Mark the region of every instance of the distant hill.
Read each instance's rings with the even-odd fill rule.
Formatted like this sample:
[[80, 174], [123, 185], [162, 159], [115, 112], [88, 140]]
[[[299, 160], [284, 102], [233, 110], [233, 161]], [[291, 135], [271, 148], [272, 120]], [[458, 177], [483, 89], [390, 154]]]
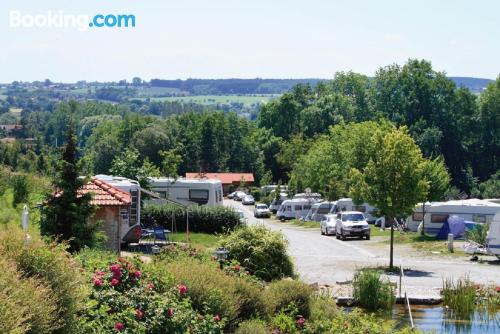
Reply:
[[[174, 80], [152, 79], [149, 84], [154, 87], [158, 87], [171, 88], [181, 92], [187, 93], [190, 95], [213, 95], [240, 94], [281, 94], [289, 90], [295, 85], [301, 83], [306, 83], [314, 86], [320, 81], [325, 81], [329, 79], [310, 78], [302, 79], [263, 79], [259, 78], [253, 79], [200, 79]], [[468, 88], [475, 93], [481, 93], [492, 80], [488, 79], [468, 77], [449, 77], [454, 81], [457, 86], [462, 86]]]

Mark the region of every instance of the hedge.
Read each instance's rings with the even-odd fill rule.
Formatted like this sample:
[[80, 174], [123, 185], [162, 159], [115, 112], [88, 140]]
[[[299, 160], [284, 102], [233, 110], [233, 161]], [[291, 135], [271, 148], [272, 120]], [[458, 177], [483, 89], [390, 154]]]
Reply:
[[159, 225], [170, 230], [174, 227], [174, 231], [182, 232], [186, 231], [186, 210], [188, 210], [189, 216], [189, 228], [190, 232], [214, 233], [223, 233], [235, 229], [240, 223], [239, 217], [233, 209], [225, 207], [201, 206], [192, 206], [186, 209], [169, 204], [165, 205], [149, 205], [142, 210], [141, 219], [144, 225], [148, 227]]

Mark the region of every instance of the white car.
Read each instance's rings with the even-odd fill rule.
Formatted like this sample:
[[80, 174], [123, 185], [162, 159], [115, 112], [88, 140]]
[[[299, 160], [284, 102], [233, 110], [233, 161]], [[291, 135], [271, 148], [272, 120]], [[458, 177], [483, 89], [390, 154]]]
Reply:
[[370, 227], [363, 213], [356, 211], [344, 211], [336, 214], [336, 228], [335, 230], [337, 239], [346, 240], [347, 237], [358, 237], [362, 239], [364, 236], [368, 241], [370, 238]]
[[253, 196], [251, 195], [246, 195], [242, 200], [242, 204], [245, 205], [251, 205], [255, 204], [255, 200]]
[[320, 222], [320, 225], [321, 235], [329, 235], [336, 234], [335, 229], [336, 231], [336, 214], [327, 214], [329, 215], [325, 215], [324, 219]]
[[259, 218], [261, 217], [268, 218], [271, 216], [271, 213], [267, 205], [265, 204], [258, 204], [255, 206], [254, 213], [254, 217]]
[[242, 224], [246, 224], [248, 221], [248, 220], [245, 216], [244, 212], [241, 210], [236, 209], [235, 211], [238, 216], [240, 220], [241, 225]]
[[237, 201], [242, 201], [243, 199], [247, 194], [245, 192], [241, 191], [237, 191], [234, 196], [233, 199]]

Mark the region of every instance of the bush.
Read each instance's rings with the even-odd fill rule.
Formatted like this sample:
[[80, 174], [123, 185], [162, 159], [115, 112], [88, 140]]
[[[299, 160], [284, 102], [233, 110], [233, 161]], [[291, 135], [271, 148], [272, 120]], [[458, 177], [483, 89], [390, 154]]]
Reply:
[[469, 240], [473, 241], [482, 245], [485, 245], [487, 240], [487, 234], [489, 230], [490, 224], [491, 223], [485, 223], [483, 224], [476, 224], [473, 229], [467, 231], [466, 234], [466, 238]]
[[78, 324], [77, 317], [77, 313], [82, 297], [80, 268], [77, 264], [65, 250], [64, 245], [46, 244], [37, 238], [32, 238], [30, 242], [26, 243], [24, 234], [20, 229], [6, 226], [0, 234], [0, 255], [4, 258], [11, 259], [22, 273], [24, 278], [34, 278], [40, 282], [50, 290], [50, 295], [56, 302], [57, 308], [53, 315], [60, 321], [61, 327], [58, 332], [65, 333], [69, 333], [76, 332]]
[[[233, 209], [219, 206], [215, 207], [205, 206], [193, 206], [188, 208], [189, 220], [189, 226], [190, 232], [217, 233], [223, 233], [235, 229], [240, 223], [239, 217]], [[141, 211], [141, 219], [146, 226], [160, 225], [164, 227], [172, 230], [172, 225], [174, 221], [174, 229], [176, 228], [178, 232], [182, 232], [186, 231], [186, 209], [172, 205], [149, 205]]]
[[291, 312], [308, 318], [310, 313], [309, 308], [310, 297], [313, 291], [309, 285], [300, 281], [288, 279], [272, 282], [267, 288], [264, 293], [268, 314], [272, 316], [272, 315], [281, 311], [295, 311]]
[[266, 324], [265, 321], [257, 319], [251, 319], [253, 320], [248, 320], [241, 323], [239, 325], [236, 331], [235, 330], [235, 334], [269, 334], [270, 330], [268, 329]]
[[0, 259], [0, 333], [51, 333], [63, 325], [56, 313], [58, 308], [57, 301], [53, 298], [51, 289], [44, 285], [42, 281], [35, 278], [25, 278], [17, 268], [16, 264], [5, 259]]
[[310, 297], [309, 304], [309, 318], [311, 322], [320, 321], [328, 321], [332, 319], [339, 314], [339, 308], [337, 307], [335, 299], [327, 295], [322, 295], [316, 294]]
[[286, 251], [287, 243], [283, 236], [280, 232], [274, 232], [261, 225], [241, 227], [221, 240], [220, 245], [226, 248], [229, 252], [229, 257], [238, 261], [250, 271], [254, 275], [262, 279], [267, 281], [293, 275], [293, 265]]
[[184, 284], [189, 287], [187, 294], [191, 299], [194, 308], [202, 312], [209, 312], [215, 314], [220, 314], [229, 321], [229, 327], [235, 327], [237, 323], [247, 319], [264, 315], [265, 305], [262, 298], [262, 291], [260, 286], [242, 278], [231, 276], [220, 270], [215, 262], [202, 262], [192, 259], [183, 259], [179, 261], [164, 263], [168, 271], [173, 275], [176, 282]]
[[382, 280], [380, 271], [373, 269], [361, 269], [356, 272], [353, 279], [353, 289], [354, 287], [353, 295], [355, 302], [359, 305], [371, 311], [384, 310], [389, 310], [393, 307], [395, 300], [394, 292], [390, 282]]

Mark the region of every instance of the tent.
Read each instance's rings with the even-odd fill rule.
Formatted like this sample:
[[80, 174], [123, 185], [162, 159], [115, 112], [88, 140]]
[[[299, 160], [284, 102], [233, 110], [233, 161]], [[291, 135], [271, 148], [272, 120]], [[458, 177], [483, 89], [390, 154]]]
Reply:
[[465, 221], [462, 217], [451, 215], [444, 223], [437, 235], [437, 240], [444, 240], [448, 238], [449, 233], [453, 234], [455, 240], [456, 239], [464, 235], [465, 231]]

